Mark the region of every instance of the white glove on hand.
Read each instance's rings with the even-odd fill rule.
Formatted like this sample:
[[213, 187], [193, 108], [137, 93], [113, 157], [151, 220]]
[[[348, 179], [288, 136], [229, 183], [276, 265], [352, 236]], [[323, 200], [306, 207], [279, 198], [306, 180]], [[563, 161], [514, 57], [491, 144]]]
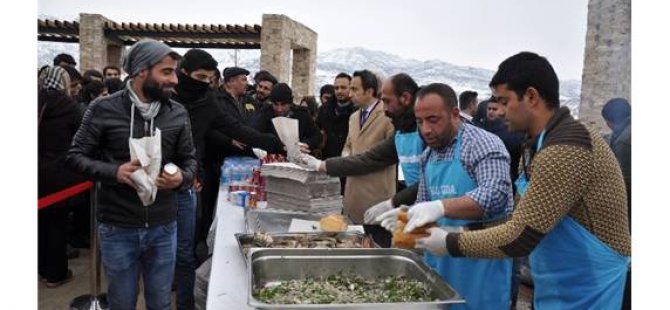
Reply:
[[425, 230], [431, 234], [425, 238], [417, 239], [415, 247], [418, 248], [422, 248], [428, 250], [432, 254], [438, 256], [442, 256], [447, 254], [446, 242], [446, 238], [448, 234], [447, 230], [437, 227], [432, 227]]
[[381, 223], [375, 220], [380, 215], [388, 211], [393, 209], [393, 207], [391, 199], [389, 199], [378, 203], [371, 207], [365, 212], [364, 217], [364, 224], [378, 224]]
[[300, 157], [302, 164], [308, 168], [317, 171], [324, 171], [320, 169], [322, 165], [322, 163], [324, 162], [310, 155], [306, 154], [301, 154]]
[[267, 151], [264, 150], [259, 148], [252, 148], [252, 150], [254, 154], [257, 158], [261, 160], [265, 158], [267, 155]]
[[408, 222], [404, 230], [405, 233], [409, 233], [415, 229], [415, 228], [423, 226], [429, 223], [435, 222], [439, 219], [444, 216], [444, 209], [441, 200], [436, 200], [432, 201], [418, 203], [409, 208], [408, 215]]
[[375, 222], [379, 222], [381, 226], [385, 228], [389, 232], [393, 233], [397, 227], [398, 215], [401, 211], [407, 211], [407, 206], [403, 206], [387, 211], [380, 215], [375, 218]]

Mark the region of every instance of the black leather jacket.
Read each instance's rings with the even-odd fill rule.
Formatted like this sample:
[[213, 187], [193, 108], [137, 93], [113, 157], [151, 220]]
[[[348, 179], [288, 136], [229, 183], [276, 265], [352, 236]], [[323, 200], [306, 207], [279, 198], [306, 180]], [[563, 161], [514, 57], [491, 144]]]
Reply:
[[[135, 190], [130, 186], [117, 182], [116, 173], [120, 165], [130, 160], [129, 147], [129, 132], [131, 109], [131, 103], [128, 90], [122, 90], [109, 96], [98, 99], [91, 103], [74, 138], [66, 160], [67, 164], [96, 181], [101, 181], [101, 187], [98, 192], [98, 221], [128, 227], [149, 227], [170, 223], [176, 219], [176, 190], [191, 186], [197, 166], [188, 113], [182, 105], [172, 100], [162, 103], [159, 111], [154, 120], [154, 126], [162, 131], [162, 165], [172, 162], [182, 169], [183, 179], [181, 186], [173, 190], [159, 190], [152, 205], [144, 207]], [[133, 138], [140, 138], [148, 135], [148, 124], [142, 117], [140, 112], [136, 109], [133, 132]]]

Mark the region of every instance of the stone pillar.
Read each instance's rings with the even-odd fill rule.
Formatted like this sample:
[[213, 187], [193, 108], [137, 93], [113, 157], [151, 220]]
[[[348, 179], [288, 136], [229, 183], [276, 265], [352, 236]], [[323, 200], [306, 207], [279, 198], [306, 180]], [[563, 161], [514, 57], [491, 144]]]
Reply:
[[579, 111], [579, 118], [585, 123], [593, 126], [603, 132], [609, 131], [601, 115], [602, 108], [609, 98], [622, 97], [630, 101], [631, 81], [631, 0], [589, 0], [588, 9], [588, 17], [582, 81], [581, 101]]
[[80, 16], [79, 37], [80, 57], [80, 71], [83, 72], [90, 69], [102, 70], [108, 61], [108, 41], [104, 33], [104, 23], [106, 19], [105, 17], [99, 14], [91, 14], [81, 13]]
[[284, 15], [264, 14], [261, 37], [261, 69], [267, 70], [277, 77], [280, 82], [291, 82], [295, 101], [299, 101], [303, 96], [314, 94], [316, 71], [317, 33], [302, 24], [292, 20]]
[[107, 61], [105, 65], [114, 66], [121, 68], [122, 66], [122, 58], [125, 48], [123, 45], [111, 44], [107, 46]]
[[260, 69], [269, 71], [281, 82], [285, 82], [289, 80], [289, 67], [291, 48], [290, 36], [287, 30], [287, 18], [282, 15], [264, 14], [262, 22], [261, 41], [261, 52]]
[[303, 96], [313, 95], [315, 84], [316, 62], [316, 51], [307, 49], [298, 49], [293, 51], [293, 67], [292, 74], [293, 72], [292, 84], [295, 100], [297, 103], [301, 100]]

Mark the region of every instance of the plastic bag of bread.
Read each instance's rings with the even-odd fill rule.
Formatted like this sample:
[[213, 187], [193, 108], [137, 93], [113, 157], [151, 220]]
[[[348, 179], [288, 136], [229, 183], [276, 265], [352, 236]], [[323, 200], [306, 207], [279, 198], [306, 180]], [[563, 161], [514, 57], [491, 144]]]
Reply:
[[337, 214], [331, 214], [321, 218], [319, 223], [322, 231], [329, 232], [343, 232], [347, 230], [348, 226], [347, 222], [343, 215]]
[[404, 229], [408, 222], [408, 216], [406, 211], [402, 211], [398, 213], [398, 219], [395, 231], [393, 233], [393, 237], [392, 241], [394, 247], [407, 249], [411, 249], [415, 248], [416, 240], [422, 238], [428, 237], [429, 233], [425, 230], [428, 228], [437, 226], [433, 223], [429, 224], [419, 227], [415, 228], [412, 232], [408, 233], [404, 233]]

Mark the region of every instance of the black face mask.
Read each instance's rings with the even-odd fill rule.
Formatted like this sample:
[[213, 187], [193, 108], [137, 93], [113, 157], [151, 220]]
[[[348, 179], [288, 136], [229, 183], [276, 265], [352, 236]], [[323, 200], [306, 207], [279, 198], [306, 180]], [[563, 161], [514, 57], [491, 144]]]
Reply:
[[182, 101], [192, 101], [200, 98], [205, 96], [208, 90], [210, 85], [207, 83], [196, 80], [185, 74], [178, 72], [177, 75], [179, 83], [176, 88], [178, 98]]

